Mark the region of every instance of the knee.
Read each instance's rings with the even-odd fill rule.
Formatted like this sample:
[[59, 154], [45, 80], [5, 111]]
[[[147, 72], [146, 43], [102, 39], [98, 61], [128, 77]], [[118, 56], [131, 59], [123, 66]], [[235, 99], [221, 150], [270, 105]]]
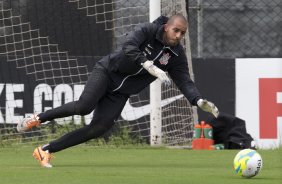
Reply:
[[90, 129], [92, 132], [92, 138], [96, 138], [101, 136], [107, 132], [113, 125], [114, 124], [114, 120], [105, 118], [94, 117], [89, 126], [91, 127]]
[[90, 124], [87, 134], [87, 135], [90, 139], [94, 139], [102, 136], [109, 130], [109, 128], [101, 124]]
[[83, 107], [85, 108], [80, 108], [79, 111], [79, 115], [83, 115], [82, 116], [90, 114], [92, 111], [92, 109], [87, 107]]
[[86, 115], [90, 113], [94, 110], [95, 105], [93, 105], [88, 102], [88, 103], [81, 100], [77, 101], [77, 102], [75, 106], [75, 114], [78, 115]]

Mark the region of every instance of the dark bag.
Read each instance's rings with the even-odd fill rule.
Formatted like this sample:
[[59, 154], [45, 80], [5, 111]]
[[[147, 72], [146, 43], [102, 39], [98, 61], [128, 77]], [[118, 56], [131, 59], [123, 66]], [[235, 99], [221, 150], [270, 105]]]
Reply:
[[218, 118], [212, 117], [214, 116], [209, 116], [206, 122], [210, 124], [213, 128], [213, 135], [215, 143], [216, 144], [224, 144], [226, 150], [227, 149], [239, 149], [252, 148], [251, 141], [252, 143], [253, 139], [246, 131], [245, 121], [239, 118], [229, 114], [223, 113], [220, 112]]

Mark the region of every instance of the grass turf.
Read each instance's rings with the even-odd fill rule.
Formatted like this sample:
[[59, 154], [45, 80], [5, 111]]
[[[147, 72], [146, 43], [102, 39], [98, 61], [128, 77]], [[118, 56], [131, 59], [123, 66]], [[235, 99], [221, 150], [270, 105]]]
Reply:
[[262, 172], [257, 176], [250, 179], [246, 179], [236, 175], [233, 169], [233, 160], [238, 150], [199, 151], [175, 149], [157, 148], [100, 148], [88, 146], [79, 146], [56, 153], [55, 158], [52, 162], [54, 167], [50, 169], [41, 168], [31, 155], [34, 147], [16, 147], [0, 148], [0, 183], [11, 184], [23, 183], [32, 184], [48, 184], [52, 183], [69, 184], [77, 183], [108, 184], [181, 184], [219, 184], [223, 183], [232, 184], [238, 183], [251, 184], [280, 184], [282, 180], [282, 149], [272, 150], [259, 150], [264, 162]]

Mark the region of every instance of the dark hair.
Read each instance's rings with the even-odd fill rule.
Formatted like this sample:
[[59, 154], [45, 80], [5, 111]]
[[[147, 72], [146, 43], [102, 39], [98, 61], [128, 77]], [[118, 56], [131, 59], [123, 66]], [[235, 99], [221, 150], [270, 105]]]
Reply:
[[173, 23], [176, 18], [180, 18], [181, 19], [185, 22], [188, 23], [187, 18], [183, 15], [180, 13], [178, 13], [173, 15], [168, 19], [167, 24], [169, 24]]

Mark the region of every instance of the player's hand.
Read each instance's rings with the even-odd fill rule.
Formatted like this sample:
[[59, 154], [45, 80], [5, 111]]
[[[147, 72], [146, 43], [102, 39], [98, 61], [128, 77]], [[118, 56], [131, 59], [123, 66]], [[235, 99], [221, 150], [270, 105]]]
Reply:
[[171, 84], [171, 82], [169, 78], [164, 71], [159, 68], [152, 63], [154, 62], [149, 60], [143, 63], [143, 68], [144, 68], [152, 75], [156, 77], [163, 83], [167, 86], [170, 86]]
[[199, 99], [197, 102], [198, 107], [200, 107], [203, 111], [211, 113], [217, 118], [219, 114], [218, 108], [211, 102], [206, 100], [207, 99]]

